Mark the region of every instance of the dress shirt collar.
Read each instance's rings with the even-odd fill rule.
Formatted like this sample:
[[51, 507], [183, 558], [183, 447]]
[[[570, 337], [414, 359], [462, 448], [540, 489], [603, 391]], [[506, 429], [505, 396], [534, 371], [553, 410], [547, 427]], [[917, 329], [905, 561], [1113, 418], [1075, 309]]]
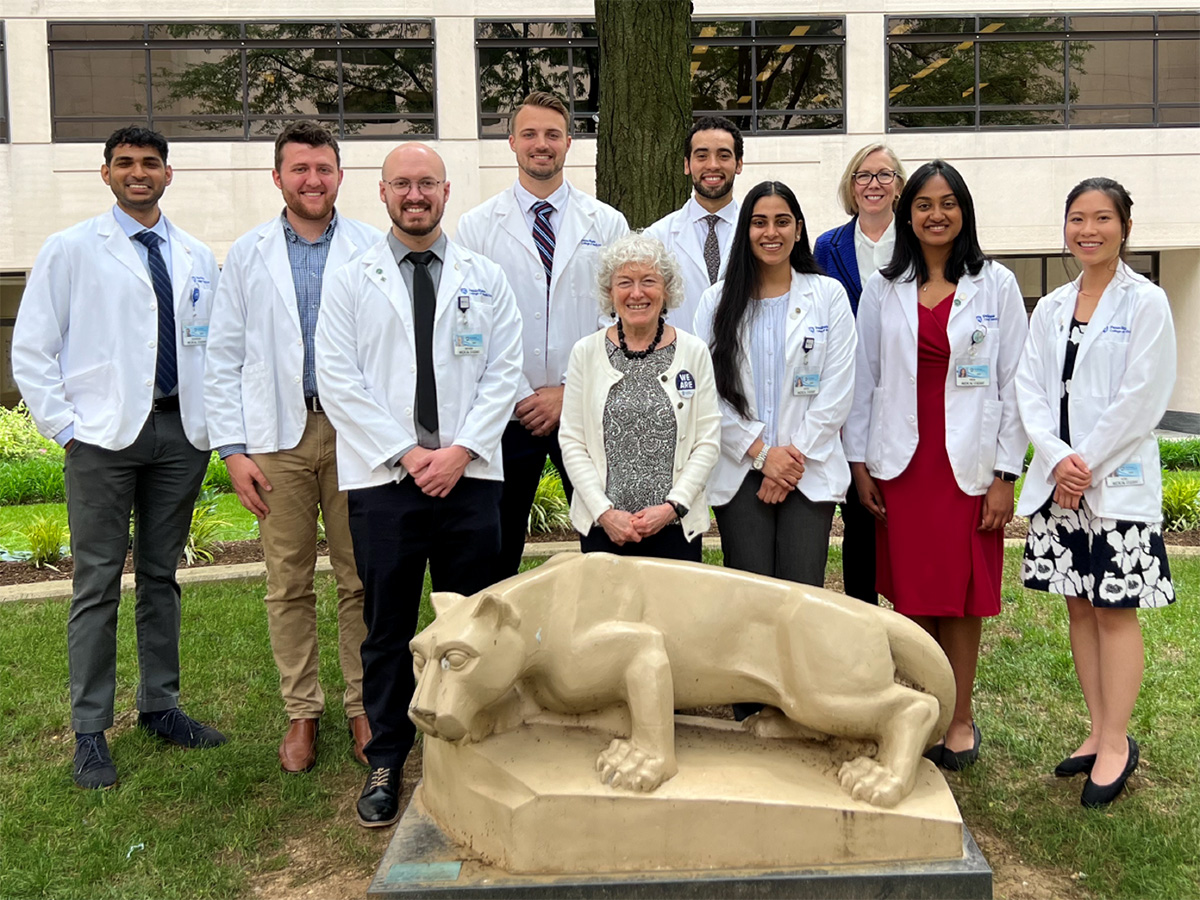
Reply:
[[[387, 233], [387, 240], [397, 264], [404, 262], [409, 253], [415, 252], [396, 237], [393, 230], [389, 229]], [[434, 252], [433, 253], [439, 263], [443, 263], [446, 255], [448, 241], [444, 230], [427, 250]]]
[[[514, 191], [517, 202], [522, 211], [526, 213], [532, 213], [532, 207], [537, 203], [541, 202], [543, 198], [538, 198], [531, 193], [517, 180], [514, 185]], [[561, 213], [567, 203], [569, 190], [566, 179], [552, 194], [545, 198], [557, 212]]]
[[[685, 209], [688, 220], [694, 222], [699, 222], [704, 220], [706, 216], [710, 215], [709, 211], [700, 205], [693, 194], [689, 199]], [[737, 204], [732, 200], [714, 214], [731, 226], [736, 225], [737, 217]]]
[[315, 245], [330, 241], [334, 233], [338, 220], [335, 209], [330, 222], [322, 234], [314, 241], [308, 241], [300, 236], [293, 228], [287, 217], [286, 207], [281, 214], [281, 218], [286, 239], [291, 243], [303, 242]]
[[131, 238], [136, 234], [147, 230], [157, 235], [165, 244], [169, 239], [168, 223], [164, 214], [160, 212], [159, 219], [153, 227], [148, 228], [122, 210], [118, 204], [114, 204], [112, 209], [115, 220], [126, 235]]

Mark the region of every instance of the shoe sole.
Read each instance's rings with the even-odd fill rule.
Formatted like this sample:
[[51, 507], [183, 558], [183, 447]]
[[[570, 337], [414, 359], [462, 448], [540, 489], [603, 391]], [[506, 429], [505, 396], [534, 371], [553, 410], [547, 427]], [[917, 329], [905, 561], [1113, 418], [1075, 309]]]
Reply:
[[74, 787], [80, 790], [91, 791], [106, 791], [114, 788], [119, 784], [119, 780], [107, 785], [88, 786], [79, 784], [79, 783], [73, 780]]
[[290, 769], [281, 763], [280, 766], [281, 771], [290, 775], [301, 775], [311, 772], [315, 767], [316, 759], [305, 768], [299, 769]]
[[402, 814], [399, 810], [394, 817], [388, 820], [372, 821], [365, 820], [359, 814], [357, 817], [359, 823], [362, 827], [369, 828], [376, 828], [387, 827], [395, 824], [401, 817]]

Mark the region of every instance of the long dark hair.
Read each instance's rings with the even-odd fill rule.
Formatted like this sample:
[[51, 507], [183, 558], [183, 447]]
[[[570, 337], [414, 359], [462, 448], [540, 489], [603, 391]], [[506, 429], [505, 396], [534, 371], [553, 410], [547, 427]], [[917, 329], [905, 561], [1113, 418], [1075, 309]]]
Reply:
[[715, 380], [719, 395], [743, 417], [749, 416], [749, 405], [740, 380], [741, 345], [740, 330], [751, 299], [760, 293], [761, 280], [758, 261], [754, 256], [749, 237], [750, 222], [759, 199], [769, 196], [782, 196], [801, 227], [789, 259], [792, 270], [804, 274], [823, 274], [811, 252], [806, 222], [795, 194], [787, 185], [776, 181], [764, 181], [752, 188], [743, 200], [730, 251], [721, 298], [714, 313], [711, 342]]
[[955, 168], [944, 160], [936, 159], [917, 168], [905, 185], [897, 206], [894, 252], [891, 261], [880, 270], [885, 279], [911, 281], [914, 277], [923, 282], [929, 279], [929, 274], [920, 242], [916, 236], [911, 223], [913, 202], [928, 181], [939, 174], [946, 180], [959, 205], [962, 215], [962, 227], [953, 244], [943, 274], [950, 283], [957, 283], [966, 271], [976, 276], [987, 259], [978, 241], [974, 203], [965, 181]]

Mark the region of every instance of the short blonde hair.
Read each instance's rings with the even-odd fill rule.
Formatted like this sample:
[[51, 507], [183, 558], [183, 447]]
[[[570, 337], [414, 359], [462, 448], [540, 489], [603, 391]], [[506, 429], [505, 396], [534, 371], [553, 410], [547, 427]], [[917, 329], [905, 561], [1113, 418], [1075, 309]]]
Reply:
[[678, 259], [660, 241], [641, 232], [633, 232], [618, 239], [601, 250], [596, 284], [600, 309], [607, 315], [615, 315], [615, 308], [611, 294], [613, 280], [619, 271], [628, 265], [643, 265], [655, 270], [664, 280], [664, 309], [674, 309], [682, 304], [684, 297], [684, 286]]
[[549, 109], [561, 115], [564, 120], [564, 129], [569, 136], [572, 132], [570, 114], [567, 106], [560, 97], [550, 92], [544, 91], [534, 91], [529, 94], [513, 109], [509, 119], [510, 134], [515, 134], [515, 122], [518, 114], [524, 107], [537, 107]]
[[894, 209], [906, 182], [906, 174], [903, 166], [896, 154], [887, 144], [875, 143], [866, 146], [857, 151], [848, 163], [839, 183], [838, 197], [846, 213], [853, 216], [858, 213], [857, 199], [855, 195], [853, 177], [868, 156], [877, 151], [881, 151], [887, 154], [896, 173], [895, 190], [893, 204]]

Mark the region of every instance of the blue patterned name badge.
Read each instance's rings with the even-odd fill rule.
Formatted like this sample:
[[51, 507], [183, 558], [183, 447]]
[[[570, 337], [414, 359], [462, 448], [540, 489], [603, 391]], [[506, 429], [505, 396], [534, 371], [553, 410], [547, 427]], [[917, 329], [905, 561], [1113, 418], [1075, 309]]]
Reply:
[[694, 376], [686, 370], [682, 370], [677, 374], [675, 382], [677, 391], [681, 397], [686, 399], [690, 398], [694, 395], [696, 388], [696, 384]]
[[194, 346], [203, 345], [207, 344], [209, 329], [209, 319], [194, 319], [189, 323], [182, 324], [182, 342], [184, 346]]
[[455, 332], [454, 337], [453, 349], [456, 356], [477, 356], [483, 354], [484, 342], [482, 333], [475, 333]]
[[1113, 487], [1143, 485], [1144, 480], [1142, 463], [1138, 460], [1134, 460], [1119, 466], [1112, 475], [1106, 477], [1105, 482], [1107, 486]]

